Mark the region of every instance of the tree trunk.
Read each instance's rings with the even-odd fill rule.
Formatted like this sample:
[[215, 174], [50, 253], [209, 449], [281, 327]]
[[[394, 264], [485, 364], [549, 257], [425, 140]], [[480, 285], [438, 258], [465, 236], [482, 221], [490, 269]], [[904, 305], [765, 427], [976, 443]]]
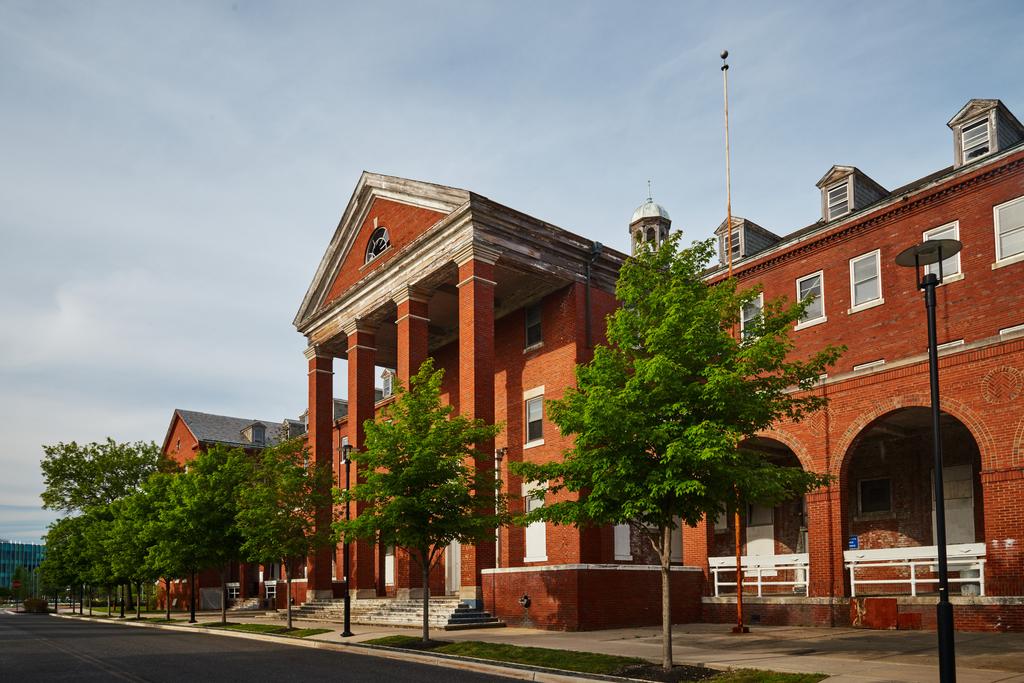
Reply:
[[196, 604], [195, 595], [196, 573], [194, 568], [191, 572], [190, 581], [190, 616], [189, 623], [196, 623]]
[[136, 618], [141, 620], [142, 594], [142, 582], [137, 580], [136, 585]]
[[228, 567], [222, 567], [221, 570], [221, 615], [222, 618], [221, 623], [226, 626], [227, 620], [226, 612], [227, 608], [227, 591], [226, 580], [228, 576]]
[[661, 548], [659, 550], [661, 565], [662, 589], [662, 625], [663, 629], [662, 656], [662, 667], [664, 671], [671, 671], [673, 664], [672, 641], [672, 629], [670, 587], [671, 537], [672, 529], [671, 525], [666, 525], [662, 530]]
[[165, 596], [166, 618], [169, 623], [171, 619], [171, 580], [169, 577], [164, 579], [165, 583]]
[[422, 630], [422, 643], [430, 643], [429, 622], [429, 605], [430, 589], [429, 585], [430, 563], [425, 553], [421, 553], [422, 583], [422, 601], [423, 605]]
[[120, 618], [125, 618], [125, 593], [124, 584], [119, 584], [120, 600]]
[[111, 599], [111, 593], [110, 588], [108, 585], [106, 593], [108, 613], [107, 618], [112, 617], [112, 613], [113, 605]]
[[89, 584], [88, 589], [88, 595], [90, 600], [89, 611], [89, 617], [93, 616], [93, 588], [91, 584]]
[[291, 631], [293, 627], [292, 624], [291, 586], [292, 582], [292, 572], [289, 567], [287, 574], [287, 579], [286, 583], [287, 589], [286, 600], [287, 610], [287, 630]]

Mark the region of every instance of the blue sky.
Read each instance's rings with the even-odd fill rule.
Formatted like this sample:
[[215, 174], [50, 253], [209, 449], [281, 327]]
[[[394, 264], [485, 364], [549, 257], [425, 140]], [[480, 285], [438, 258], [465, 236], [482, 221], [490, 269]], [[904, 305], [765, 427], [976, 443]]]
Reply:
[[305, 400], [304, 342], [290, 323], [362, 169], [459, 186], [627, 251], [626, 223], [652, 179], [655, 199], [671, 211], [675, 227], [694, 239], [707, 237], [725, 215], [720, 49], [729, 48], [734, 212], [782, 234], [817, 220], [820, 200], [814, 182], [835, 163], [856, 165], [886, 187], [894, 187], [952, 163], [952, 137], [944, 123], [971, 97], [998, 97], [1024, 118], [1022, 14], [1019, 2], [604, 3], [600, 2], [271, 3], [255, 2], [0, 2], [0, 410], [5, 428], [0, 455], [0, 537], [35, 541], [54, 514], [38, 510], [40, 444], [74, 440], [162, 440], [174, 407], [267, 419], [299, 415]]

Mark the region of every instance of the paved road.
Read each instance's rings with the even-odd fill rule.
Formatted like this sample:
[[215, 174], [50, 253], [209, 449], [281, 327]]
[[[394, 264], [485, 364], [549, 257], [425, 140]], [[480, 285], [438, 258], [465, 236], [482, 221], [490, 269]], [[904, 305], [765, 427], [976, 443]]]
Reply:
[[510, 679], [413, 663], [243, 639], [59, 619], [41, 615], [16, 615], [0, 612], [0, 681], [202, 681], [268, 681], [313, 680], [430, 682], [434, 681], [505, 682]]

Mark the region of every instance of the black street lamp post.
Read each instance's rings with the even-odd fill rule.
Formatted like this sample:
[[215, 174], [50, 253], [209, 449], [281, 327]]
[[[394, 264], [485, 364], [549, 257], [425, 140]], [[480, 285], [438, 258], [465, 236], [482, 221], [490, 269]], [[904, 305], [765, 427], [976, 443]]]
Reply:
[[[343, 613], [344, 617], [342, 637], [351, 637], [353, 634], [350, 628], [350, 612], [351, 606], [350, 583], [350, 550], [347, 537], [343, 542], [343, 579], [344, 583], [343, 606]], [[350, 475], [352, 446], [346, 443], [342, 447], [342, 457], [341, 461], [344, 465], [345, 471], [345, 490], [347, 495], [350, 489]], [[345, 518], [347, 522], [351, 519], [351, 504], [346, 499], [345, 510]]]
[[[939, 589], [939, 601], [937, 607], [937, 627], [940, 681], [944, 683], [956, 683], [954, 641], [953, 612], [949, 597], [944, 494], [942, 445], [941, 440], [936, 325], [936, 288], [942, 281], [942, 262], [960, 252], [962, 245], [958, 240], [928, 240], [903, 251], [896, 258], [896, 263], [901, 266], [914, 268], [918, 279], [918, 288], [923, 290], [927, 314], [930, 386], [933, 436], [935, 517]], [[922, 267], [936, 265], [935, 271], [922, 273]]]

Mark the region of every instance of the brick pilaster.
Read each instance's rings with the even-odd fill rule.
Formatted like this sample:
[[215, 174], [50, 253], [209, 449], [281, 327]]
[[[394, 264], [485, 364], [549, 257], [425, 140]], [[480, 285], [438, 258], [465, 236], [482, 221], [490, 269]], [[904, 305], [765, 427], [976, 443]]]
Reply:
[[[464, 250], [457, 256], [459, 300], [459, 380], [460, 412], [467, 417], [493, 423], [495, 414], [494, 395], [494, 363], [495, 357], [494, 334], [494, 318], [495, 264], [497, 253], [475, 246]], [[481, 569], [495, 567], [495, 549], [493, 540], [471, 545], [462, 545], [460, 595], [465, 599], [482, 601]], [[474, 464], [479, 470], [492, 469], [494, 442], [476, 444], [482, 455]]]
[[[359, 321], [354, 321], [343, 326], [347, 336], [348, 390], [348, 442], [358, 451], [365, 446], [365, 435], [364, 422], [374, 418], [376, 341], [374, 329]], [[354, 597], [374, 597], [377, 593], [375, 570], [374, 543], [365, 540], [349, 544], [352, 552], [351, 569], [351, 587]], [[356, 461], [353, 465], [353, 484], [362, 480], [363, 469]], [[366, 503], [356, 503], [352, 514], [357, 517], [366, 507]]]
[[812, 597], [841, 597], [846, 595], [846, 587], [844, 561], [845, 542], [843, 520], [843, 505], [841, 488], [838, 484], [828, 488], [812, 492], [806, 496], [806, 509], [808, 529], [809, 577], [808, 595]]
[[[311, 345], [305, 352], [308, 363], [308, 447], [313, 461], [319, 465], [326, 463], [329, 468], [332, 464], [333, 394], [333, 357], [315, 345]], [[308, 577], [307, 588], [307, 599], [322, 597], [330, 597], [332, 586], [330, 549], [322, 549], [311, 558], [311, 570]], [[327, 507], [317, 513], [317, 525], [329, 525], [331, 521], [331, 508]]]
[[[393, 296], [397, 307], [396, 323], [397, 331], [397, 357], [396, 370], [397, 376], [403, 386], [408, 390], [410, 377], [416, 373], [428, 354], [428, 294], [409, 286], [404, 286]], [[399, 598], [414, 598], [422, 596], [422, 574], [419, 566], [405, 549], [395, 548], [395, 588]]]
[[[713, 542], [711, 525], [705, 516], [694, 528], [684, 524], [681, 529], [682, 535], [683, 565], [701, 567], [705, 578], [705, 586], [710, 586], [709, 566], [708, 559]], [[704, 594], [712, 594], [712, 589], [706, 588]]]

